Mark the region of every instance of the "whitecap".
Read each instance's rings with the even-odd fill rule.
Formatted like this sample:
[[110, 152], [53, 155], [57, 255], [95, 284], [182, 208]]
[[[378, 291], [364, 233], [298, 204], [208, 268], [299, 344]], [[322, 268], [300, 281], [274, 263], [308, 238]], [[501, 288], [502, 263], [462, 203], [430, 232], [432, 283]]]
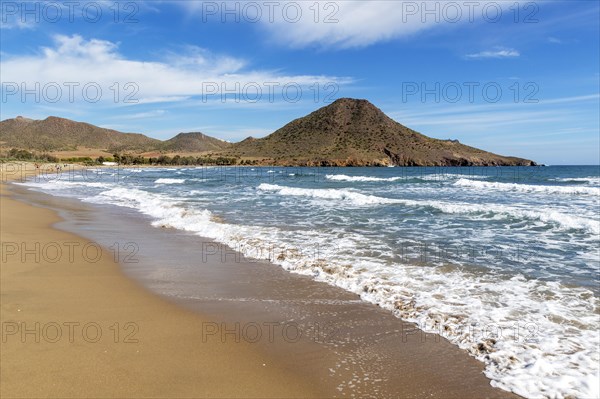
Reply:
[[187, 179], [182, 179], [164, 178], [160, 178], [156, 180], [155, 179], [154, 183], [159, 184], [181, 184], [185, 182], [186, 180]]
[[593, 195], [600, 196], [600, 188], [580, 186], [555, 186], [533, 185], [513, 183], [487, 182], [477, 181], [461, 178], [453, 184], [457, 186], [478, 189], [513, 191], [529, 193], [558, 194], [576, 194]]

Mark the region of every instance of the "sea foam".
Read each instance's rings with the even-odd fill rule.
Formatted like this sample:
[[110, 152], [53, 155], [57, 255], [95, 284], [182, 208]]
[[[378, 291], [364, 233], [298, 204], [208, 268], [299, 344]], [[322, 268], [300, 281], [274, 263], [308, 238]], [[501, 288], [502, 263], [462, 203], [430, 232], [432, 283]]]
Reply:
[[164, 178], [160, 178], [156, 180], [155, 179], [154, 183], [159, 184], [181, 184], [185, 183], [186, 180], [184, 179]]
[[404, 177], [397, 177], [383, 178], [364, 176], [350, 176], [341, 174], [343, 175], [325, 175], [326, 179], [334, 181], [338, 181], [361, 182], [386, 182], [384, 181], [391, 182], [396, 181], [401, 179]]
[[337, 189], [313, 189], [289, 187], [282, 186], [264, 183], [263, 183], [258, 186], [258, 190], [273, 192], [285, 196], [300, 196], [331, 200], [341, 200], [357, 206], [363, 206], [379, 204], [390, 204], [397, 203], [397, 200], [362, 194], [354, 191]]
[[509, 191], [515, 191], [529, 193], [558, 194], [579, 194], [600, 196], [600, 188], [580, 186], [556, 186], [534, 185], [511, 183], [489, 182], [477, 181], [461, 178], [453, 184], [456, 186], [480, 189], [498, 190]]

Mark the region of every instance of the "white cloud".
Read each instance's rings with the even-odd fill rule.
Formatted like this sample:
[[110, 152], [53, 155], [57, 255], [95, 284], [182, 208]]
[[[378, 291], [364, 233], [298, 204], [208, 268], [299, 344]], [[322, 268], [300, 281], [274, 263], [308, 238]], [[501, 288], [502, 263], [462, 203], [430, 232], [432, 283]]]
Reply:
[[158, 110], [147, 111], [149, 112], [143, 112], [114, 117], [114, 118], [121, 119], [145, 119], [157, 117], [162, 116], [166, 113], [166, 111], [161, 109], [156, 109]]
[[499, 59], [504, 58], [515, 58], [520, 56], [519, 51], [510, 48], [506, 49], [497, 48], [497, 49], [478, 52], [479, 53], [467, 54], [465, 57], [468, 59], [478, 59], [495, 58]]
[[576, 96], [550, 99], [546, 100], [539, 101], [544, 104], [558, 104], [576, 102], [584, 102], [596, 100], [596, 103], [600, 98], [600, 94], [592, 94], [588, 95]]
[[[435, 26], [436, 21], [422, 22], [419, 15], [410, 15], [405, 11], [409, 4], [414, 5], [419, 3], [404, 1], [343, 1], [326, 3], [298, 2], [302, 7], [302, 16], [298, 22], [290, 22], [295, 19], [287, 17], [283, 10], [275, 15], [275, 19], [273, 23], [262, 21], [266, 28], [276, 40], [287, 44], [292, 47], [303, 47], [316, 44], [328, 47], [338, 47], [343, 48], [362, 47], [399, 37], [408, 36]], [[286, 14], [292, 14], [291, 10]], [[313, 6], [318, 3], [318, 7]]]
[[17, 18], [10, 19], [3, 16], [0, 25], [0, 30], [5, 29], [35, 29], [37, 25], [36, 21], [30, 20], [25, 20]]
[[[47, 98], [54, 98], [60, 88], [60, 103], [69, 100], [70, 84], [73, 88], [75, 102], [97, 98], [96, 86], [100, 87], [102, 94], [99, 100], [127, 105], [138, 103], [172, 102], [185, 100], [191, 97], [205, 95], [207, 100], [218, 98], [223, 90], [230, 91], [243, 98], [253, 99], [257, 90], [261, 93], [260, 100], [268, 99], [271, 91], [275, 101], [281, 100], [283, 87], [287, 84], [297, 87], [307, 87], [316, 83], [323, 85], [329, 83], [342, 84], [349, 83], [351, 79], [319, 75], [287, 75], [277, 71], [265, 70], [249, 70], [246, 60], [211, 53], [206, 50], [191, 46], [185, 47], [182, 53], [168, 53], [163, 61], [130, 59], [118, 53], [118, 44], [109, 41], [94, 39], [87, 40], [78, 35], [69, 36], [57, 35], [54, 39], [54, 46], [42, 48], [36, 55], [3, 56], [0, 66], [2, 70], [2, 83], [5, 89], [10, 83], [12, 92], [17, 85], [20, 90], [9, 98], [19, 102], [23, 87], [31, 91], [38, 83], [42, 102], [50, 102]], [[90, 84], [88, 93], [84, 93], [85, 84]], [[26, 100], [35, 101], [31, 94]], [[44, 93], [45, 85], [50, 88]], [[307, 88], [306, 95], [312, 95]]]
[[177, 2], [189, 14], [193, 15], [204, 23], [225, 21], [229, 23], [236, 21], [240, 23], [259, 23], [275, 41], [291, 47], [303, 47], [315, 45], [326, 47], [345, 48], [362, 47], [393, 39], [406, 37], [435, 28], [448, 28], [463, 24], [486, 22], [494, 23], [507, 18], [507, 8], [513, 6], [515, 2], [502, 2], [487, 0], [473, 2], [397, 0], [393, 1], [381, 0], [361, 1], [357, 0], [331, 1], [324, 0], [314, 1], [250, 2], [254, 6], [249, 6], [239, 1], [207, 2], [194, 0]]
[[175, 102], [179, 102], [187, 100], [191, 98], [190, 96], [163, 96], [159, 97], [146, 97], [141, 99], [136, 103], [134, 104], [143, 104], [162, 103]]

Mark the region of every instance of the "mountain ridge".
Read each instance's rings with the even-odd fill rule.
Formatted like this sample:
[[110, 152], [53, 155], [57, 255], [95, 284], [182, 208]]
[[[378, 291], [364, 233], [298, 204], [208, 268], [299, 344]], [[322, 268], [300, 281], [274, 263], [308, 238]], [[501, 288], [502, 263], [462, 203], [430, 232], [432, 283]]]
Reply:
[[500, 155], [465, 145], [456, 140], [442, 140], [429, 137], [411, 129], [390, 118], [381, 110], [365, 99], [341, 98], [304, 116], [291, 121], [264, 138], [249, 137], [237, 143], [230, 143], [199, 132], [180, 133], [165, 141], [154, 139], [139, 133], [125, 133], [63, 118], [51, 116], [43, 120], [34, 120], [22, 117], [0, 121], [0, 144], [4, 147], [15, 147], [29, 150], [58, 151], [83, 147], [98, 149], [106, 152], [167, 153], [208, 153], [248, 160], [261, 164], [289, 166], [526, 166], [537, 165], [534, 161], [522, 158]]
[[220, 139], [212, 137], [200, 132], [189, 132], [185, 133], [181, 132], [172, 138], [165, 141], [164, 142], [163, 150], [171, 151], [194, 152], [219, 151], [225, 149], [232, 144]]

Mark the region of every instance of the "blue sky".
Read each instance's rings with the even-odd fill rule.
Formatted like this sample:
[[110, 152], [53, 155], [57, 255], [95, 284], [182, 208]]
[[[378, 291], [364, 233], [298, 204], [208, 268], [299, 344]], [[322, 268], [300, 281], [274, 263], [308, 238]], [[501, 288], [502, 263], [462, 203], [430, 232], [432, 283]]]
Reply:
[[3, 0], [0, 39], [1, 120], [21, 115], [39, 120], [54, 115], [128, 132], [139, 132], [164, 140], [180, 132], [197, 131], [231, 141], [265, 136], [288, 122], [342, 97], [366, 98], [399, 122], [434, 138], [450, 138], [497, 153], [526, 157], [547, 164], [600, 164], [600, 6], [598, 1], [265, 1], [250, 2], [136, 1], [12, 2]]

